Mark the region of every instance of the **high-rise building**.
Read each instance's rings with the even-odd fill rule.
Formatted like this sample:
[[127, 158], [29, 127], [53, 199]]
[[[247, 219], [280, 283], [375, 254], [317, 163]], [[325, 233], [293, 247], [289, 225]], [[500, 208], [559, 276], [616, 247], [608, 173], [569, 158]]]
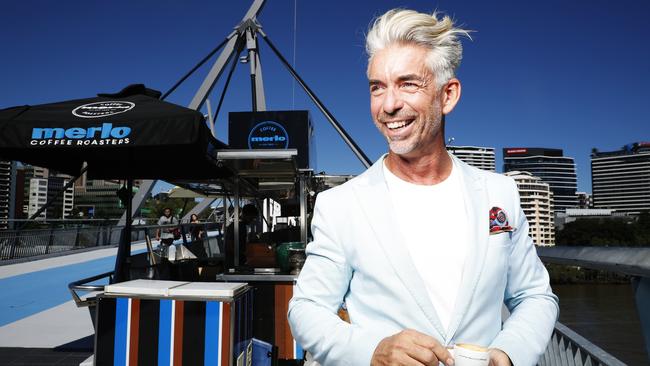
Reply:
[[62, 219], [70, 217], [74, 202], [74, 191], [72, 187], [68, 187], [63, 193], [59, 193], [67, 183], [69, 179], [59, 176], [51, 176], [47, 178], [31, 178], [29, 186], [29, 196], [27, 213], [30, 218], [33, 215], [44, 205], [50, 200], [54, 201], [49, 207], [36, 217], [37, 220], [56, 219]]
[[577, 186], [577, 180], [575, 163], [573, 158], [564, 156], [562, 149], [536, 148], [503, 148], [504, 166], [504, 172], [517, 171], [524, 171], [529, 172], [534, 176], [541, 178], [541, 180], [549, 185], [554, 197], [554, 206], [556, 211], [561, 211], [567, 208], [578, 208], [578, 197], [576, 196]]
[[608, 152], [600, 152], [594, 149], [591, 155], [592, 193], [593, 204], [594, 208], [604, 208], [613, 209], [619, 212], [625, 212], [633, 214], [650, 209], [650, 142], [640, 142], [627, 145], [620, 150]]
[[46, 168], [26, 165], [19, 168], [16, 175], [17, 187], [16, 208], [16, 218], [22, 219], [26, 219], [32, 216], [44, 205], [49, 201], [53, 200], [52, 204], [36, 218], [37, 220], [56, 219], [61, 219], [68, 218], [71, 214], [74, 202], [74, 189], [71, 187], [62, 192], [61, 191], [70, 179], [69, 176], [60, 174], [50, 171]]
[[11, 227], [9, 219], [14, 219], [14, 212], [15, 180], [15, 163], [10, 161], [0, 161], [0, 230], [5, 230]]
[[488, 147], [464, 146], [454, 146], [448, 145], [447, 150], [464, 162], [472, 166], [488, 171], [495, 172], [496, 170], [495, 153], [494, 148]]
[[121, 187], [120, 183], [107, 180], [87, 180], [85, 186], [75, 186], [75, 206], [82, 216], [90, 218], [120, 218], [125, 208], [117, 197], [117, 192]]
[[551, 246], [555, 245], [555, 232], [553, 202], [553, 194], [549, 184], [545, 183], [539, 178], [534, 176], [530, 172], [510, 171], [504, 174], [513, 178], [517, 185], [521, 201], [521, 206], [529, 222], [529, 234], [536, 245], [543, 246]]

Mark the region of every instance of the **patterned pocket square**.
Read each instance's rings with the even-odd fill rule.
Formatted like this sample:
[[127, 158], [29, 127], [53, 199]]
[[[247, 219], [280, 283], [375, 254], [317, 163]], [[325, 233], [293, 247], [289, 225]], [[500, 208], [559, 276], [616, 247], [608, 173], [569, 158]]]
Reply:
[[489, 231], [490, 235], [492, 235], [504, 232], [512, 232], [513, 228], [508, 224], [508, 219], [506, 214], [504, 210], [498, 207], [494, 207], [490, 209], [489, 216]]

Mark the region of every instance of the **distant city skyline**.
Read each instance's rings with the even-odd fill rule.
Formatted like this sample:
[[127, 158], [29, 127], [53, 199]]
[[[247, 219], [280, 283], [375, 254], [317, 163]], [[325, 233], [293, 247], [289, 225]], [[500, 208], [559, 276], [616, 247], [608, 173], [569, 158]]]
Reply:
[[[647, 117], [650, 76], [650, 48], [646, 47], [650, 32], [650, 2], [614, 1], [569, 2], [557, 0], [542, 2], [494, 1], [401, 1], [316, 2], [277, 0], [267, 2], [259, 18], [265, 32], [300, 74], [371, 159], [378, 159], [387, 149], [385, 141], [375, 129], [369, 114], [368, 89], [365, 75], [364, 34], [372, 18], [397, 5], [426, 12], [437, 9], [455, 18], [461, 25], [474, 31], [471, 40], [464, 40], [464, 58], [457, 75], [463, 84], [463, 95], [455, 111], [447, 119], [446, 136], [455, 138], [454, 145], [495, 147], [498, 172], [502, 172], [502, 148], [520, 146], [564, 149], [564, 155], [575, 158], [579, 191], [591, 192], [590, 159], [591, 148], [609, 152], [629, 143], [650, 140]], [[100, 92], [115, 92], [128, 84], [140, 82], [164, 92], [230, 33], [253, 1], [223, 2], [208, 1], [166, 2], [147, 0], [132, 2], [118, 0], [109, 4], [74, 0], [64, 2], [30, 1], [5, 3], [0, 14], [0, 38], [7, 56], [0, 59], [0, 108], [81, 98]], [[268, 110], [310, 109], [316, 132], [317, 170], [335, 174], [360, 174], [364, 169], [272, 54], [264, 42], [260, 44]], [[217, 121], [217, 137], [226, 140], [227, 112], [250, 110], [248, 65], [239, 65]], [[204, 66], [169, 98], [170, 102], [187, 105], [210, 67]], [[223, 80], [217, 84], [209, 100], [216, 106]], [[294, 3], [298, 7], [294, 34]]]

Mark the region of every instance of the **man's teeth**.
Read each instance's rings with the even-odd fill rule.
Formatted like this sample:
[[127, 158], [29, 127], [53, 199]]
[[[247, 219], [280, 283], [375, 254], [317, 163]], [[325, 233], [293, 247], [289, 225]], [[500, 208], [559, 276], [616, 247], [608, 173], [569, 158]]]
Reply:
[[401, 121], [397, 121], [393, 122], [390, 122], [386, 123], [387, 127], [390, 129], [396, 129], [401, 128], [409, 124], [411, 122]]

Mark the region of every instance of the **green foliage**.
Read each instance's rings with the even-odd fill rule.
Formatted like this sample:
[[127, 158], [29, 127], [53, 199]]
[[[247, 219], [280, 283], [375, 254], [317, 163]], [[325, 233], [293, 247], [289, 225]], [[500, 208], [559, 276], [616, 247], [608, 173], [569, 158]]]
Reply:
[[549, 274], [551, 284], [573, 284], [596, 283], [601, 283], [624, 284], [630, 283], [630, 277], [623, 274], [599, 270], [589, 269], [580, 267], [554, 264], [549, 264], [545, 264]]
[[644, 211], [636, 220], [629, 222], [621, 218], [584, 218], [565, 224], [563, 229], [556, 232], [556, 244], [570, 246], [650, 246], [650, 213]]

